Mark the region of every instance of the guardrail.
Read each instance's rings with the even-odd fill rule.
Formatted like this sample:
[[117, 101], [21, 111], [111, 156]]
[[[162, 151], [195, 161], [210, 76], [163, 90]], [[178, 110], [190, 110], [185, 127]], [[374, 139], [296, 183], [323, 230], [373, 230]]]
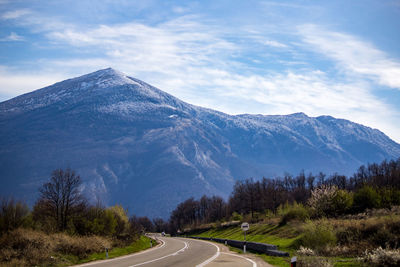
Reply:
[[267, 255], [274, 256], [285, 257], [289, 257], [289, 253], [277, 250], [277, 246], [269, 244], [255, 242], [243, 241], [224, 239], [217, 238], [197, 237], [188, 237], [191, 238], [203, 240], [213, 241], [234, 247], [243, 249], [246, 245], [247, 250], [250, 250], [263, 253]]

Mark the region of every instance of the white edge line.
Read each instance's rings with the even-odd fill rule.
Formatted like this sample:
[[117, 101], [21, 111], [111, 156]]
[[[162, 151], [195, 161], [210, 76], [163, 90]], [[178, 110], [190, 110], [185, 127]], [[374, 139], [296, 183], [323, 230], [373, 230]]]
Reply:
[[184, 241], [180, 241], [182, 242], [186, 245], [185, 246], [179, 250], [175, 252], [164, 256], [159, 258], [144, 262], [133, 265], [128, 266], [131, 267], [132, 267], [144, 265], [146, 264], [160, 260], [170, 256], [176, 255], [180, 252], [186, 249], [187, 247], [188, 249], [188, 243]]
[[239, 255], [231, 253], [223, 252], [220, 253], [224, 254], [238, 257], [243, 258], [249, 261], [253, 264], [253, 267], [257, 267], [257, 263], [254, 261], [246, 257]]
[[74, 265], [74, 267], [81, 267], [93, 265], [101, 263], [105, 263], [110, 262], [117, 260], [123, 259], [146, 253], [150, 252], [154, 252], [153, 251], [163, 247], [165, 246], [165, 241], [164, 241], [160, 239], [156, 239], [162, 241], [162, 245], [158, 246], [154, 248], [147, 249], [143, 251], [134, 253], [127, 255], [114, 258], [110, 259], [100, 260], [98, 260], [91, 262], [79, 265]]
[[216, 245], [210, 242], [205, 241], [201, 240], [196, 240], [199, 241], [206, 243], [211, 244], [217, 248], [217, 250], [216, 254], [215, 254], [210, 258], [203, 262], [195, 266], [198, 267], [202, 267], [208, 264], [217, 258], [220, 254], [220, 248]]

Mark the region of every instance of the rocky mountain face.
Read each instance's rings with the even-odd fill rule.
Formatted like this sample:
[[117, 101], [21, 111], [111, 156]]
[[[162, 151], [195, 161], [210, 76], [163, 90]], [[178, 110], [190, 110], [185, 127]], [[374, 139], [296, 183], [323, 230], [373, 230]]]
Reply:
[[359, 165], [399, 157], [400, 146], [380, 131], [348, 121], [327, 116], [309, 117], [302, 113], [278, 116], [251, 115], [247, 114], [235, 116], [188, 104], [150, 85], [111, 69], [106, 69], [76, 78], [67, 80], [0, 103], [0, 159], [1, 195], [12, 195], [34, 201], [39, 186], [48, 180], [52, 169], [69, 167], [77, 171], [84, 181], [84, 189], [90, 199], [99, 199], [106, 204], [122, 204], [135, 214], [140, 215], [168, 217], [170, 211], [180, 202], [192, 196], [197, 197], [216, 194], [225, 197], [230, 193], [235, 180], [252, 177], [256, 178], [281, 175], [285, 172], [296, 174], [303, 169], [307, 172], [318, 172], [351, 174]]

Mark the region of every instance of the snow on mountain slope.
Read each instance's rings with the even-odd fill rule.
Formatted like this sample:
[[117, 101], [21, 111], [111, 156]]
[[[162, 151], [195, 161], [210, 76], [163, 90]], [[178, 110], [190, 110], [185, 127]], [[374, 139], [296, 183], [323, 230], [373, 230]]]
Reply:
[[99, 198], [108, 204], [122, 203], [136, 214], [167, 217], [177, 203], [191, 196], [198, 197], [204, 194], [216, 194], [226, 197], [231, 191], [235, 180], [252, 177], [273, 176], [289, 172], [296, 174], [302, 169], [306, 171], [351, 174], [361, 164], [400, 157], [400, 146], [381, 132], [349, 121], [326, 116], [313, 118], [301, 113], [275, 116], [253, 115], [246, 114], [235, 116], [188, 104], [150, 85], [111, 69], [105, 69], [76, 78], [67, 80], [0, 103], [0, 174], [2, 178], [1, 194], [12, 192], [17, 196], [28, 196], [31, 201], [35, 199], [38, 187], [47, 180], [52, 169], [70, 167], [77, 170], [84, 180], [85, 190], [91, 199]]

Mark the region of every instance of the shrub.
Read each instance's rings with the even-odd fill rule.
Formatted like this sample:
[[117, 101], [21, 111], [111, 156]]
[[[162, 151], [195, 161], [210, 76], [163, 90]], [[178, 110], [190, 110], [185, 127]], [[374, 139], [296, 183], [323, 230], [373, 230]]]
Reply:
[[2, 248], [0, 251], [0, 257], [1, 261], [6, 262], [11, 262], [17, 260], [24, 259], [28, 265], [32, 266], [41, 264], [50, 258], [49, 251], [53, 250], [52, 249], [52, 244], [50, 238], [42, 233], [30, 230], [22, 229], [16, 229], [16, 230], [8, 232], [0, 238], [0, 247]]
[[317, 267], [315, 266], [322, 267], [331, 267], [334, 265], [327, 259], [316, 257], [305, 257], [298, 260], [298, 266], [305, 267]]
[[336, 216], [337, 215], [343, 214], [348, 212], [353, 204], [353, 198], [352, 194], [344, 190], [337, 190], [335, 195], [333, 196], [331, 210], [331, 214]]
[[54, 266], [55, 257], [54, 256], [60, 253], [65, 254], [75, 255], [82, 259], [92, 253], [104, 251], [105, 246], [111, 248], [111, 242], [104, 238], [96, 236], [83, 237], [69, 236], [63, 233], [49, 235], [42, 232], [25, 229], [20, 228], [9, 232], [0, 237], [0, 243], [0, 264], [5, 263], [12, 266], [26, 266], [49, 265]]
[[301, 246], [300, 246], [299, 250], [295, 251], [300, 255], [309, 256], [314, 256], [315, 254], [315, 253], [312, 249]]
[[26, 203], [20, 201], [16, 201], [12, 198], [8, 199], [3, 197], [0, 201], [0, 234], [17, 228], [21, 226], [27, 227], [32, 225], [32, 221], [30, 220], [29, 213], [29, 209]]
[[110, 210], [114, 215], [115, 220], [116, 218], [116, 234], [121, 235], [126, 234], [126, 233], [128, 229], [128, 218], [127, 213], [124, 208], [120, 205], [116, 205], [109, 208], [107, 209]]
[[332, 226], [327, 224], [327, 222], [323, 221], [319, 221], [313, 222], [309, 221], [304, 227], [304, 231], [302, 236], [299, 241], [302, 246], [314, 249], [319, 250], [323, 249], [325, 247], [335, 245], [337, 241], [334, 231]]
[[365, 251], [364, 255], [359, 259], [369, 264], [371, 264], [375, 266], [399, 266], [400, 264], [400, 249], [394, 250], [387, 249], [383, 249], [380, 247], [376, 249], [371, 251]]
[[377, 246], [388, 247], [392, 247], [397, 245], [397, 236], [388, 229], [383, 225], [377, 229], [376, 228], [376, 232], [370, 236], [370, 238], [371, 242]]
[[297, 204], [296, 202], [289, 206], [283, 211], [283, 215], [280, 224], [283, 225], [290, 221], [295, 220], [303, 221], [303, 222], [310, 218], [308, 210], [301, 204]]
[[307, 203], [311, 206], [310, 207], [314, 210], [316, 216], [327, 216], [331, 215], [332, 211], [333, 204], [333, 200], [337, 193], [338, 189], [336, 186], [325, 185], [319, 186], [321, 187], [316, 188], [311, 192], [311, 196]]
[[379, 208], [381, 203], [380, 196], [374, 188], [370, 186], [365, 186], [360, 189], [354, 194], [354, 201], [353, 206], [356, 211], [363, 211], [368, 208]]
[[231, 220], [234, 221], [241, 221], [243, 220], [243, 216], [240, 214], [236, 212], [233, 212], [232, 217], [231, 215]]
[[55, 245], [54, 250], [55, 252], [59, 252], [65, 254], [70, 254], [75, 255], [81, 258], [87, 257], [89, 254], [97, 252], [103, 252], [106, 247], [109, 248], [111, 247], [111, 243], [107, 240], [103, 238], [97, 236], [79, 237], [72, 237], [65, 234], [59, 233], [61, 234], [56, 234], [52, 236], [53, 241]]

